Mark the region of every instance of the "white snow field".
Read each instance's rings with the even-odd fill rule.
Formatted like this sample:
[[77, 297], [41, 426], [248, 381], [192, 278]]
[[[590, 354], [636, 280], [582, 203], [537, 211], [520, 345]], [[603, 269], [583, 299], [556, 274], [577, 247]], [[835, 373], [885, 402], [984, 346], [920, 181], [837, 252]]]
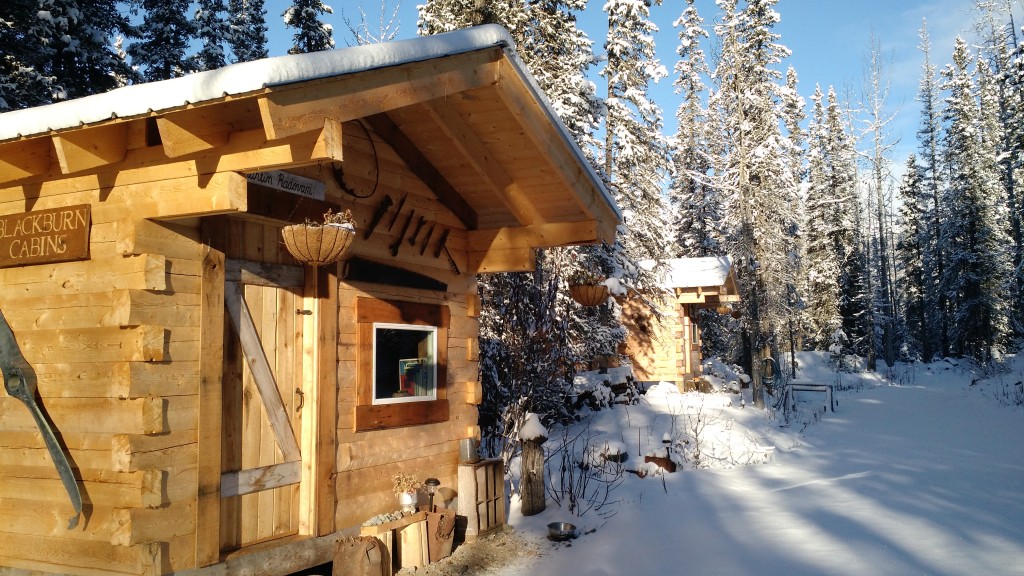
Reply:
[[[700, 407], [708, 425], [704, 435], [716, 434], [718, 446], [709, 469], [694, 469], [690, 462], [675, 473], [642, 478], [628, 473], [610, 498], [620, 501], [601, 510], [615, 514], [606, 519], [593, 511], [577, 518], [552, 503], [538, 516], [522, 517], [514, 496], [509, 520], [519, 533], [541, 541], [542, 556], [495, 572], [501, 576], [536, 575], [568, 576], [725, 575], [1024, 575], [1024, 409], [995, 398], [1024, 378], [1024, 362], [1016, 361], [1009, 372], [971, 386], [981, 376], [951, 362], [896, 368], [888, 382], [872, 375], [861, 388], [837, 393], [838, 411], [783, 428], [736, 395], [654, 394], [639, 404], [595, 413], [590, 428], [596, 440], [621, 441], [632, 453], [626, 468], [641, 469], [635, 452], [656, 450], [664, 433], [685, 426], [683, 414]], [[544, 541], [548, 521], [573, 521], [581, 535], [567, 544]], [[801, 377], [834, 383], [838, 376], [824, 369], [821, 355], [803, 354]], [[845, 384], [858, 378], [844, 373]], [[730, 397], [732, 406], [716, 404]]]

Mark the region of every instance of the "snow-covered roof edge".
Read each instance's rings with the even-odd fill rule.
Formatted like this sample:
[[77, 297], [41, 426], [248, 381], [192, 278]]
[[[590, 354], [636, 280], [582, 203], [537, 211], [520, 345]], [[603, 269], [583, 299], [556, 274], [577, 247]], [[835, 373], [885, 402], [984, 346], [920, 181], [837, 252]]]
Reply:
[[[662, 261], [667, 270], [666, 276], [660, 284], [666, 288], [690, 288], [720, 286], [725, 285], [732, 266], [731, 258], [727, 256], [720, 257], [701, 257], [669, 259]], [[655, 260], [643, 260], [637, 264], [648, 270], [654, 269]]]
[[48, 105], [0, 114], [0, 142], [103, 121], [117, 117], [131, 117], [271, 87], [428, 60], [497, 46], [503, 48], [510, 62], [538, 100], [564, 140], [621, 221], [621, 211], [571, 134], [554, 111], [550, 103], [515, 51], [515, 43], [506, 29], [498, 25], [489, 24], [435, 35], [305, 54], [288, 55], [235, 64], [174, 79], [127, 86], [113, 91]]
[[108, 92], [48, 105], [0, 114], [0, 141], [39, 134], [120, 117], [130, 117], [258, 90], [265, 88], [399, 65], [468, 52], [495, 46], [514, 47], [514, 41], [505, 29], [496, 25], [485, 25], [431, 36], [310, 53], [280, 56], [236, 64], [172, 79], [127, 86]]

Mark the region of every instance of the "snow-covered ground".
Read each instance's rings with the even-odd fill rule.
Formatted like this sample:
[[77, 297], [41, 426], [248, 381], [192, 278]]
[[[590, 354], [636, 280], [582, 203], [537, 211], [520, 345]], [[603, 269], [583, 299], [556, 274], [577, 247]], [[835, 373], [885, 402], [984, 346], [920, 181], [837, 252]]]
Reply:
[[[499, 576], [544, 575], [796, 575], [1024, 575], [1024, 409], [1006, 401], [1024, 378], [1024, 356], [1012, 361], [1010, 370], [987, 381], [963, 364], [946, 361], [928, 365], [898, 366], [885, 380], [876, 375], [837, 375], [827, 369], [822, 355], [802, 354], [800, 378], [839, 384], [837, 412], [819, 414], [810, 403], [800, 402], [800, 413], [785, 427], [751, 406], [748, 388], [741, 394], [679, 394], [657, 385], [637, 403], [594, 413], [589, 425], [572, 426], [570, 435], [552, 428], [546, 447], [554, 451], [569, 438], [597, 453], [627, 452], [620, 481], [582, 516], [572, 515], [564, 498], [560, 506], [549, 498], [547, 510], [537, 516], [523, 517], [514, 496], [508, 519], [521, 535], [542, 541], [542, 556], [498, 570]], [[669, 440], [679, 466], [677, 473], [658, 475], [642, 454], [665, 455], [663, 440]], [[580, 537], [565, 543], [546, 542], [548, 522], [575, 522]], [[560, 457], [555, 451], [547, 464], [558, 471]]]

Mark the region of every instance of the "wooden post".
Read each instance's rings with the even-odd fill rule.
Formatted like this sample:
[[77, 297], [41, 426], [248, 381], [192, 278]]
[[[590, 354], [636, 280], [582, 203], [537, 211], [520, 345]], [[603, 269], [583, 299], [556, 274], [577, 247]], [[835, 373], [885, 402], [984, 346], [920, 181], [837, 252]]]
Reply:
[[546, 499], [544, 481], [544, 458], [543, 443], [547, 440], [543, 436], [522, 441], [521, 472], [521, 511], [524, 516], [534, 515], [544, 511], [546, 504]]

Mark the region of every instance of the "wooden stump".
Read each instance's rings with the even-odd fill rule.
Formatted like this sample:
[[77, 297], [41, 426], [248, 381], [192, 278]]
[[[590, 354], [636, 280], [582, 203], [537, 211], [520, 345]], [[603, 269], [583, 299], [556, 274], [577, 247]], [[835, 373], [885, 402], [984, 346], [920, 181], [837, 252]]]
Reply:
[[546, 498], [544, 482], [544, 459], [543, 444], [547, 438], [538, 438], [530, 440], [523, 440], [522, 445], [521, 470], [521, 511], [524, 516], [536, 515], [546, 508]]

